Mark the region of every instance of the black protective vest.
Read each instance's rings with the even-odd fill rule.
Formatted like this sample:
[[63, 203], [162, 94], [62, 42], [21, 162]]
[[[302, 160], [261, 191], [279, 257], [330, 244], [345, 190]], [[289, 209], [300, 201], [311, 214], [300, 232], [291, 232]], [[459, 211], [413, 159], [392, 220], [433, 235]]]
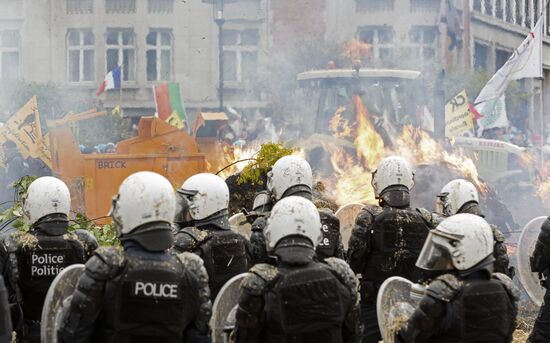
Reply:
[[340, 240], [340, 223], [338, 219], [334, 214], [323, 211], [319, 211], [320, 214], [322, 227], [321, 228], [322, 237], [321, 242], [317, 245], [316, 250], [317, 256], [319, 260], [322, 260], [329, 257], [342, 257], [337, 255]]
[[353, 304], [348, 290], [325, 264], [312, 262], [306, 265], [300, 265], [293, 268], [279, 268], [279, 275], [274, 286], [266, 295], [265, 300], [266, 326], [264, 330], [262, 342], [271, 343], [284, 343], [288, 342], [305, 343], [339, 343], [343, 341], [342, 332], [342, 324], [349, 309]]
[[466, 342], [503, 343], [508, 342], [513, 331], [515, 312], [512, 300], [505, 287], [498, 279], [474, 279], [465, 281], [462, 289], [449, 304], [444, 322], [449, 329], [439, 336], [434, 337], [434, 342]]
[[147, 342], [158, 342], [163, 343], [183, 341], [183, 333], [198, 311], [198, 282], [185, 272], [181, 263], [174, 255], [167, 261], [147, 260], [132, 256], [127, 256], [125, 265], [122, 273], [112, 280], [107, 281], [103, 302], [104, 306], [96, 326], [92, 342], [117, 342], [124, 343]]
[[224, 284], [231, 278], [236, 275], [247, 272], [249, 268], [246, 249], [246, 238], [239, 234], [230, 230], [215, 230], [209, 231], [209, 235], [205, 242], [200, 248], [202, 253], [201, 256], [204, 261], [204, 265], [208, 273], [209, 279], [209, 285], [211, 292], [211, 299], [214, 299]]
[[65, 268], [73, 264], [82, 263], [86, 263], [86, 256], [85, 251], [80, 241], [68, 235], [51, 236], [35, 234], [37, 242], [30, 242], [28, 246], [20, 240], [17, 243], [17, 249], [16, 254], [18, 266], [18, 286], [23, 300], [22, 305], [23, 312], [26, 320], [40, 321], [43, 304], [48, 290], [54, 278]]
[[415, 265], [418, 257], [429, 232], [429, 229], [419, 212], [412, 209], [401, 209], [386, 207], [380, 214], [375, 217], [370, 235], [371, 254], [367, 263], [363, 276], [364, 279], [378, 282], [382, 282], [390, 276], [400, 276], [408, 279], [416, 283], [421, 273]]

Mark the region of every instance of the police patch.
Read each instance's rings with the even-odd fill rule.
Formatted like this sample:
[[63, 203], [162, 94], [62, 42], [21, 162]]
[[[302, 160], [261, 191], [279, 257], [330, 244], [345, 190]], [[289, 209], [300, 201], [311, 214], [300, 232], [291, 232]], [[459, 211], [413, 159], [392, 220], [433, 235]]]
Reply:
[[33, 252], [30, 256], [30, 274], [31, 278], [54, 277], [62, 271], [66, 266], [66, 257], [64, 253], [60, 252]]
[[129, 287], [130, 291], [130, 296], [135, 297], [144, 298], [167, 299], [165, 300], [181, 299], [179, 285], [176, 283], [150, 282], [146, 281], [133, 281]]

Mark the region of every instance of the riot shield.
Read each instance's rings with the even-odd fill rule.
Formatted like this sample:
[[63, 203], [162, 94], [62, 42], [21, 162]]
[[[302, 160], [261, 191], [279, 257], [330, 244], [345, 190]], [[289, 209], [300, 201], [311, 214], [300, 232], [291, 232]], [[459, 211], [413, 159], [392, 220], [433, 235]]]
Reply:
[[229, 222], [232, 228], [241, 234], [247, 237], [248, 238], [250, 238], [251, 234], [251, 225], [247, 220], [246, 216], [242, 213], [237, 213], [235, 214], [229, 218]]
[[344, 246], [345, 250], [347, 250], [350, 237], [355, 224], [356, 217], [364, 206], [359, 203], [351, 203], [343, 206], [338, 209], [335, 214], [340, 220], [340, 231], [342, 238], [342, 242]]
[[420, 286], [414, 284], [410, 281], [404, 278], [395, 276], [386, 279], [380, 288], [377, 298], [377, 315], [379, 327], [383, 338], [384, 343], [393, 343], [395, 334], [406, 322], [413, 313], [421, 298], [418, 294], [423, 292], [423, 290], [419, 291]]
[[235, 276], [225, 283], [219, 292], [214, 302], [210, 324], [212, 331], [212, 335], [213, 343], [229, 343], [229, 337], [235, 325], [235, 314], [240, 293], [241, 283], [247, 273], [243, 273]]
[[531, 220], [522, 230], [518, 243], [517, 250], [517, 264], [519, 279], [521, 284], [532, 301], [539, 307], [542, 303], [545, 290], [541, 285], [537, 273], [531, 272], [530, 257], [532, 254], [542, 226], [547, 217], [541, 216]]
[[64, 312], [68, 307], [77, 283], [85, 268], [84, 264], [74, 264], [62, 270], [55, 278], [50, 286], [45, 299], [41, 319], [41, 343], [58, 343], [57, 332], [61, 326]]

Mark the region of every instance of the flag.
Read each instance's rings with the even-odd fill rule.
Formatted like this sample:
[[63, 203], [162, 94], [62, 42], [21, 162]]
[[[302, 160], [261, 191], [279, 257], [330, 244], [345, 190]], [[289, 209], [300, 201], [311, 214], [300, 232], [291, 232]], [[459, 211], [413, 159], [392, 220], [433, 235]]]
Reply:
[[473, 121], [476, 122], [483, 117], [476, 108], [471, 102], [468, 102], [468, 105], [471, 116]]
[[476, 108], [482, 116], [481, 118], [477, 120], [478, 128], [478, 136], [481, 136], [484, 130], [492, 128], [507, 127], [509, 123], [507, 117], [505, 99], [505, 95], [495, 99], [484, 102], [480, 105], [477, 105]]
[[543, 16], [541, 16], [533, 29], [504, 65], [496, 72], [481, 91], [475, 101], [475, 105], [483, 102], [500, 98], [511, 81], [526, 78], [539, 78], [543, 77], [542, 70], [542, 38]]
[[155, 85], [153, 88], [157, 116], [161, 119], [178, 128], [182, 128], [186, 126], [186, 112], [181, 97], [179, 83], [165, 83], [163, 84]]
[[121, 87], [122, 82], [121, 75], [121, 68], [122, 67], [118, 66], [115, 68], [106, 75], [104, 81], [100, 84], [96, 93], [96, 97], [102, 94], [105, 90], [114, 89], [120, 89]]
[[462, 90], [445, 105], [445, 136], [449, 138], [460, 136], [469, 135], [467, 134], [473, 135], [474, 131], [474, 127], [471, 114], [469, 108], [467, 95], [465, 90]]
[[0, 130], [0, 144], [8, 140], [14, 142], [18, 150], [25, 159], [29, 157], [40, 159], [51, 168], [52, 166], [51, 155], [48, 142], [42, 135], [40, 120], [37, 104], [37, 99], [35, 95], [32, 98], [7, 120], [5, 124]]

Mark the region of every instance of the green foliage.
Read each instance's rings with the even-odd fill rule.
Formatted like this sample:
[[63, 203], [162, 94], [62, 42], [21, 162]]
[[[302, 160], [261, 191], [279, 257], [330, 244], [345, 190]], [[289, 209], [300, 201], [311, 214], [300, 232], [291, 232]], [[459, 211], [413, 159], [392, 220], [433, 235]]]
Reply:
[[[25, 176], [13, 183], [16, 196], [13, 206], [0, 213], [0, 223], [11, 219], [16, 218], [12, 225], [15, 228], [20, 231], [25, 232], [29, 231], [29, 226], [23, 219], [23, 203], [29, 186], [38, 177], [34, 176]], [[116, 230], [112, 224], [100, 225], [96, 224], [83, 214], [77, 212], [75, 219], [70, 222], [68, 230], [72, 232], [78, 229], [83, 229], [88, 231], [94, 235], [100, 246], [117, 246], [121, 244], [118, 239]]]
[[98, 242], [100, 246], [120, 246], [120, 242], [118, 238], [117, 232], [113, 224], [97, 225], [83, 214], [81, 213], [77, 213], [75, 218], [70, 224], [69, 231], [73, 231], [79, 229], [83, 229], [88, 231], [94, 235]]
[[259, 184], [263, 184], [262, 175], [265, 175], [279, 158], [292, 154], [296, 150], [294, 149], [285, 147], [279, 143], [266, 143], [261, 145], [261, 148], [254, 161], [248, 164], [242, 171], [238, 180], [238, 184], [248, 183]]

